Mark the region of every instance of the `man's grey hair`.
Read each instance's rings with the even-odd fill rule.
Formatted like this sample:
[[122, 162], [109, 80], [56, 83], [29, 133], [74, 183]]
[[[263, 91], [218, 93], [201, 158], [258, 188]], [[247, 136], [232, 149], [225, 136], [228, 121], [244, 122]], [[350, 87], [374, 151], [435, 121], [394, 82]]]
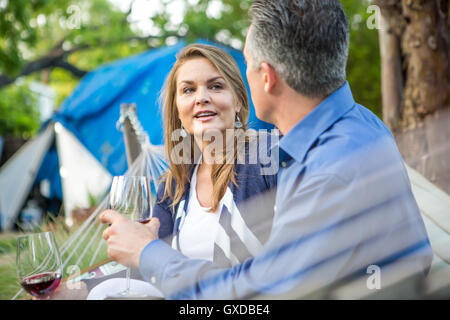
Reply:
[[254, 67], [258, 70], [262, 61], [270, 64], [291, 88], [308, 97], [315, 98], [322, 98], [327, 96], [343, 85], [346, 80], [346, 66], [348, 55], [349, 31], [347, 18], [339, 0], [254, 0], [249, 10], [249, 16], [252, 26], [246, 45], [252, 58]]

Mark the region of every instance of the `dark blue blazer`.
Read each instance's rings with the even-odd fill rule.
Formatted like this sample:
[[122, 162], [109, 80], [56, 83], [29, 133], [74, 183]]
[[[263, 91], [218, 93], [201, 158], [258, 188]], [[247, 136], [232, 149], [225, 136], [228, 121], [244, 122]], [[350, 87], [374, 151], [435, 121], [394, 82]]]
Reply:
[[[265, 175], [261, 174], [263, 168], [267, 168], [271, 164], [265, 165], [262, 164], [258, 155], [256, 163], [252, 164], [235, 164], [235, 175], [237, 186], [231, 181], [228, 186], [232, 192], [235, 203], [250, 229], [255, 228], [262, 225], [262, 220], [264, 223], [264, 231], [259, 227], [257, 234], [263, 244], [266, 241], [269, 233], [273, 217], [277, 179], [277, 174]], [[156, 200], [153, 210], [153, 216], [159, 218], [160, 222], [159, 237], [164, 240], [169, 241], [172, 235], [177, 232], [178, 227], [174, 222], [174, 217], [180, 203], [184, 200], [184, 209], [187, 210], [189, 201], [190, 183], [186, 184], [184, 193], [179, 203], [173, 209], [171, 206], [172, 200], [168, 197], [162, 201], [165, 187], [165, 182], [161, 182], [158, 188]], [[267, 141], [267, 155], [271, 157], [270, 143]], [[248, 163], [248, 155], [249, 149], [246, 145], [246, 163]], [[192, 176], [194, 165], [190, 165], [189, 171]]]

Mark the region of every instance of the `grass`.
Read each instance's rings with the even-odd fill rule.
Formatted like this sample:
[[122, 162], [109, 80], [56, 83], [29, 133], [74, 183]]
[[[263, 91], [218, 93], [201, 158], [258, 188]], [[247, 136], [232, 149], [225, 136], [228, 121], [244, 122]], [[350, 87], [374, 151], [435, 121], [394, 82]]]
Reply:
[[11, 252], [15, 252], [16, 248], [17, 238], [13, 235], [9, 234], [4, 238], [0, 239], [0, 255], [3, 255]]
[[17, 277], [15, 265], [15, 252], [11, 252], [9, 253], [4, 253], [0, 255], [0, 299], [2, 300], [6, 299], [10, 299], [20, 290], [20, 286], [18, 282]]
[[[0, 234], [0, 300], [10, 299], [15, 296], [21, 287], [18, 281], [15, 262], [16, 256], [16, 252], [17, 238], [25, 233]], [[60, 249], [67, 240], [78, 228], [81, 224], [77, 225], [72, 228], [68, 228], [61, 218], [50, 218], [42, 224], [43, 225], [32, 232], [40, 232], [53, 230], [57, 244]], [[99, 222], [95, 221], [95, 224], [70, 259], [63, 271], [63, 281], [70, 275], [68, 267], [75, 264], [93, 236]], [[90, 262], [99, 242], [101, 238], [102, 231], [101, 229], [93, 243], [88, 249], [78, 265], [79, 269], [82, 270], [90, 266]], [[93, 264], [108, 258], [106, 251], [106, 245], [103, 245], [96, 258]], [[61, 258], [64, 262], [76, 246], [72, 246]], [[27, 299], [29, 296], [24, 291], [16, 299]]]

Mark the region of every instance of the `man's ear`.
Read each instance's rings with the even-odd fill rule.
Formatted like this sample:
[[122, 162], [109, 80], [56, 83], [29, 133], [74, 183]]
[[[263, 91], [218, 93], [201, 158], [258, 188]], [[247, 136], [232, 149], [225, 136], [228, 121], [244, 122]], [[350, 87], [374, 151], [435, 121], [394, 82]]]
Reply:
[[267, 93], [272, 93], [274, 89], [279, 79], [278, 80], [278, 75], [274, 68], [269, 64], [265, 62], [262, 62], [260, 68], [261, 66], [263, 80], [264, 84], [264, 91]]

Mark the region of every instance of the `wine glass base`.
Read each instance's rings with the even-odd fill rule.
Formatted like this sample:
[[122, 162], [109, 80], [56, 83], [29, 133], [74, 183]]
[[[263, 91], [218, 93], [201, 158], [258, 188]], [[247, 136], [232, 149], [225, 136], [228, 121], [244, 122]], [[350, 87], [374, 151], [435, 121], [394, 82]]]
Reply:
[[129, 291], [125, 291], [118, 293], [109, 295], [104, 299], [107, 300], [130, 300], [147, 299], [150, 297], [149, 296], [145, 294], [137, 292]]

